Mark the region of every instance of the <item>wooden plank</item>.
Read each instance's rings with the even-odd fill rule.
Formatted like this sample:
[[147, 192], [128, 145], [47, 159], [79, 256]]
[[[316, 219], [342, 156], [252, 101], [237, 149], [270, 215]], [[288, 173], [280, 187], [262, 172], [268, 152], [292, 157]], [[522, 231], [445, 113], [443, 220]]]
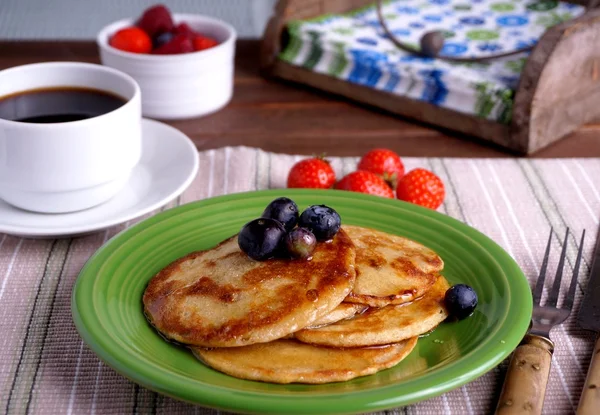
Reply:
[[336, 128], [312, 128], [292, 129], [284, 135], [279, 134], [285, 127], [281, 121], [269, 120], [267, 125], [271, 127], [237, 130], [233, 130], [213, 121], [210, 116], [203, 120], [170, 122], [175, 127], [185, 132], [190, 136], [200, 150], [231, 146], [243, 145], [280, 153], [312, 155], [324, 153], [331, 156], [359, 156], [376, 147], [390, 148], [403, 156], [424, 157], [437, 157], [443, 155], [449, 157], [507, 157], [507, 152], [489, 145], [483, 146], [479, 143], [462, 137], [458, 138], [442, 132], [425, 129], [408, 132], [396, 129], [380, 129], [375, 131], [366, 129], [345, 129], [340, 126]]
[[324, 104], [316, 106], [310, 103], [272, 103], [237, 105], [233, 101], [226, 109], [198, 120], [198, 124], [203, 124], [202, 129], [204, 134], [211, 135], [228, 133], [232, 135], [269, 134], [276, 136], [281, 140], [285, 140], [288, 136], [308, 136], [314, 134], [321, 137], [330, 133], [339, 136], [357, 134], [366, 138], [370, 134], [374, 136], [381, 132], [399, 134], [424, 136], [439, 135], [439, 131], [395, 117], [391, 117], [381, 112], [375, 112], [367, 111], [360, 107], [347, 104]]
[[[229, 107], [219, 113], [202, 119], [180, 121], [168, 123], [189, 135], [200, 150], [230, 146], [243, 145], [281, 153], [310, 155], [325, 153], [332, 156], [358, 156], [375, 147], [390, 148], [403, 156], [420, 157], [512, 157], [502, 148], [453, 133], [425, 128], [420, 129], [386, 128], [373, 129], [363, 128], [346, 128], [344, 118], [340, 117], [325, 128], [314, 128], [308, 121], [302, 128], [298, 125], [286, 132], [287, 110], [280, 110], [280, 116], [275, 119], [265, 112], [260, 116], [260, 112], [252, 111], [257, 125], [254, 129], [232, 128], [226, 124], [232, 115], [241, 113]], [[600, 125], [584, 127], [576, 133], [543, 149], [529, 157], [540, 158], [565, 157], [600, 157]]]

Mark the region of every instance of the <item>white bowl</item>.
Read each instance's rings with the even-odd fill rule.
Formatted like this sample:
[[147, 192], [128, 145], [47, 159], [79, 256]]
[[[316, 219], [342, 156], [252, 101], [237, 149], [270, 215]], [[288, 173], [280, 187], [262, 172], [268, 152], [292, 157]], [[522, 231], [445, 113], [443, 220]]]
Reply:
[[118, 30], [134, 24], [134, 19], [124, 19], [106, 26], [98, 33], [97, 40], [102, 64], [117, 69], [130, 75], [138, 82], [142, 93], [142, 112], [145, 117], [164, 119], [180, 119], [197, 117], [217, 111], [223, 107], [230, 101], [233, 89], [234, 63], [236, 32], [232, 26], [218, 19], [192, 14], [173, 14], [175, 24], [186, 22], [193, 30], [213, 38], [220, 43], [216, 46], [202, 51], [172, 55], [137, 54], [119, 50], [109, 45], [109, 39]]

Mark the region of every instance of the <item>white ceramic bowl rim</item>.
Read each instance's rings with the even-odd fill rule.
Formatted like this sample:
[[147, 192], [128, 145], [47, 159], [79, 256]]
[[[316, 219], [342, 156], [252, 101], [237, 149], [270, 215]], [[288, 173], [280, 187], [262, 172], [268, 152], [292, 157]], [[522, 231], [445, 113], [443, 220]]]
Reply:
[[228, 32], [226, 39], [215, 46], [205, 50], [197, 51], [188, 53], [159, 55], [133, 53], [117, 49], [111, 46], [108, 41], [111, 34], [122, 28], [133, 25], [135, 21], [133, 18], [128, 18], [119, 20], [108, 25], [101, 29], [96, 38], [97, 43], [100, 47], [108, 50], [112, 53], [128, 58], [148, 61], [169, 60], [173, 61], [189, 59], [192, 56], [197, 56], [201, 54], [207, 55], [212, 53], [216, 53], [219, 49], [225, 48], [227, 44], [235, 42], [237, 35], [236, 31], [233, 26], [219, 19], [197, 14], [186, 14], [172, 13], [173, 20], [177, 22], [187, 22], [200, 23], [205, 22], [217, 25], [224, 29]]
[[[98, 122], [103, 122], [111, 113], [127, 106], [131, 106], [134, 99], [141, 96], [141, 90], [136, 80], [131, 76], [120, 70], [100, 64], [72, 61], [54, 61], [50, 62], [44, 62], [27, 64], [11, 67], [0, 71], [0, 76], [9, 72], [16, 72], [26, 68], [44, 68], [53, 67], [57, 68], [66, 67], [76, 67], [82, 69], [89, 69], [107, 72], [114, 76], [120, 77], [124, 79], [129, 83], [133, 89], [133, 95], [128, 98], [120, 95], [126, 102], [120, 107], [112, 111], [89, 118], [81, 120], [65, 122], [45, 123], [28, 123], [28, 128], [33, 129], [49, 129], [64, 128], [65, 123], [69, 125], [84, 123], [93, 125]], [[0, 118], [0, 124], [6, 124], [21, 123], [18, 121], [6, 120]], [[65, 82], [65, 86], [69, 86], [69, 82]]]

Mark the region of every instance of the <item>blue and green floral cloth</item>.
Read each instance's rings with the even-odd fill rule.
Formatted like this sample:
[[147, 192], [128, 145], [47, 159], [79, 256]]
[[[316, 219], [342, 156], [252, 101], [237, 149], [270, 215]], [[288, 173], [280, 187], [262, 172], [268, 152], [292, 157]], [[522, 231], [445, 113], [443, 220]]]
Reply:
[[[283, 61], [354, 83], [414, 99], [425, 101], [439, 106], [505, 123], [510, 121], [514, 92], [527, 57], [526, 53], [479, 63], [451, 63], [437, 59], [422, 58], [400, 50], [387, 38], [378, 19], [376, 8], [372, 5], [343, 15], [325, 15], [311, 20], [293, 21], [288, 24], [290, 39], [280, 56]], [[385, 3], [383, 10], [387, 25], [398, 39], [417, 48], [422, 34], [434, 30], [443, 30], [446, 42], [440, 53], [447, 56], [483, 56], [512, 50], [535, 44], [549, 27], [582, 14], [586, 10], [582, 6], [550, 0], [537, 1], [517, 0], [392, 0]]]

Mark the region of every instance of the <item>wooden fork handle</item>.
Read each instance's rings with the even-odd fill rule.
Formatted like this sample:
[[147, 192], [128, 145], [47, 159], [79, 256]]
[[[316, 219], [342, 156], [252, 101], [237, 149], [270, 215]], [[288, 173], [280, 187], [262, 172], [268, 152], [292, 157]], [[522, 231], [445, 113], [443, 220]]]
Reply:
[[554, 345], [550, 340], [537, 335], [527, 334], [521, 343], [513, 353], [508, 369], [496, 410], [496, 414], [503, 415], [525, 414], [530, 415], [542, 413], [544, 398], [549, 375]]
[[594, 346], [592, 357], [585, 384], [583, 388], [582, 393], [577, 411], [577, 415], [597, 415], [600, 410], [600, 337], [598, 337]]

